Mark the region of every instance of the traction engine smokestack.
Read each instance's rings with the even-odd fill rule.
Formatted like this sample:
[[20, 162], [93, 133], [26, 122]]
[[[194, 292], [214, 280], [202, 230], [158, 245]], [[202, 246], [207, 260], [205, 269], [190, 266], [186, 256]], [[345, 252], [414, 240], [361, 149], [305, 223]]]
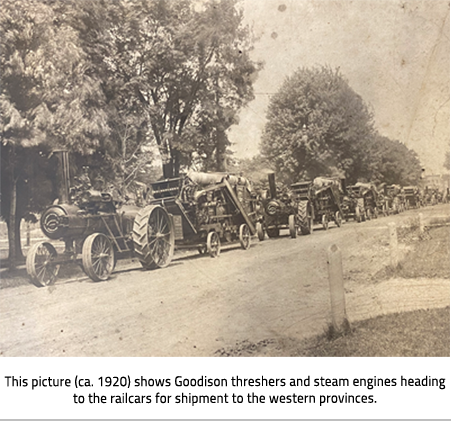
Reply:
[[58, 150], [54, 151], [52, 155], [57, 158], [57, 167], [56, 174], [58, 183], [59, 181], [58, 196], [61, 204], [68, 204], [69, 202], [70, 173], [69, 170], [69, 155], [68, 151], [64, 150]]
[[269, 189], [270, 193], [270, 199], [276, 199], [277, 197], [277, 190], [275, 180], [275, 173], [272, 173], [268, 174]]

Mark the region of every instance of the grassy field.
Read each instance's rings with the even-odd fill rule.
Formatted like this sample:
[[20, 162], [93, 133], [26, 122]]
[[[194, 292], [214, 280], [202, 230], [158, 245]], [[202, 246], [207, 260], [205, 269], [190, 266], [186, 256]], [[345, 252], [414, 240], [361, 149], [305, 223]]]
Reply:
[[292, 356], [347, 357], [450, 357], [450, 308], [416, 311], [382, 316], [357, 323], [352, 326], [349, 334], [332, 339], [324, 335], [303, 342], [302, 347], [290, 354]]
[[268, 357], [450, 357], [450, 307], [441, 309], [415, 311], [381, 316], [352, 324], [350, 332], [344, 335], [331, 337], [329, 332], [307, 339], [300, 341], [293, 339], [269, 339], [256, 343], [246, 341], [237, 343], [235, 347], [219, 351], [214, 355], [226, 357], [253, 357], [257, 356]]
[[[348, 333], [339, 336], [329, 329], [324, 334], [300, 341], [293, 339], [269, 339], [256, 343], [246, 341], [237, 343], [235, 347], [218, 351], [217, 356], [238, 356], [251, 357], [255, 356], [284, 357], [450, 357], [450, 310], [449, 306], [441, 309], [421, 310], [380, 316], [351, 324]], [[413, 226], [399, 233], [399, 240], [408, 244], [412, 247], [396, 269], [387, 268], [378, 278], [383, 279], [398, 277], [409, 279], [428, 278], [450, 278], [450, 227], [446, 226], [429, 229], [425, 234], [420, 234], [417, 227]]]

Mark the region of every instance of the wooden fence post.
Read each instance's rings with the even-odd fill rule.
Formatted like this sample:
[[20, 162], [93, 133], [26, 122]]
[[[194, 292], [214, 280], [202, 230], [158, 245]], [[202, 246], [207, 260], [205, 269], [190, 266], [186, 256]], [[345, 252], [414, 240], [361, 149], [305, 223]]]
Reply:
[[394, 222], [390, 222], [388, 226], [389, 231], [390, 251], [390, 256], [391, 266], [395, 269], [398, 265], [398, 241], [397, 234], [396, 225]]
[[419, 213], [419, 229], [421, 234], [423, 234], [425, 231], [425, 226], [424, 217], [423, 213]]
[[332, 324], [335, 331], [339, 333], [347, 331], [348, 323], [346, 313], [344, 287], [341, 250], [334, 244], [328, 248], [328, 268], [331, 300], [332, 320]]

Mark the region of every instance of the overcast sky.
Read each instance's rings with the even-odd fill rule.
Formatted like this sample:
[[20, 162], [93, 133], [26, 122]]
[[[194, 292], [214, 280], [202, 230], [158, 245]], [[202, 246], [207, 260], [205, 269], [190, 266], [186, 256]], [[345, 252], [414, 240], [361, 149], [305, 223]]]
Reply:
[[240, 124], [231, 129], [229, 136], [237, 157], [248, 157], [257, 154], [261, 133], [266, 121], [266, 111], [271, 94], [277, 92], [285, 77], [290, 75], [300, 66], [329, 65], [334, 68], [339, 67], [352, 88], [370, 105], [374, 114], [376, 126], [380, 133], [392, 139], [398, 140], [417, 152], [427, 174], [445, 172], [443, 165], [446, 152], [449, 148], [449, 100], [450, 96], [449, 75], [450, 48], [449, 41], [449, 0], [242, 0], [246, 22], [252, 26], [255, 34], [259, 38], [252, 53], [252, 59], [265, 61], [265, 66], [255, 84], [256, 99], [241, 113]]

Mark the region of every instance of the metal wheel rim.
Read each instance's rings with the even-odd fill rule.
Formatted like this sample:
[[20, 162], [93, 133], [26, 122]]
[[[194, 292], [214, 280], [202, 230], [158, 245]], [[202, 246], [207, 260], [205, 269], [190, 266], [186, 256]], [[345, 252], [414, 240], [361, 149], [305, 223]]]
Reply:
[[257, 233], [257, 235], [260, 241], [263, 241], [264, 239], [264, 231], [263, 226], [259, 221], [256, 225]]
[[171, 251], [173, 246], [171, 228], [169, 221], [169, 217], [167, 215], [161, 208], [153, 210], [149, 217], [147, 232], [148, 234], [148, 244], [151, 257], [156, 265], [160, 267], [167, 265], [173, 257]]
[[247, 224], [242, 224], [240, 227], [239, 231], [239, 235], [240, 243], [243, 249], [247, 250], [250, 246], [251, 240], [250, 232], [249, 228]]
[[43, 243], [39, 243], [30, 250], [29, 256], [27, 256], [27, 271], [33, 283], [39, 286], [47, 286], [52, 285], [56, 281], [60, 266], [60, 265], [54, 263], [57, 257], [56, 249], [49, 243], [45, 242]]
[[211, 257], [216, 257], [219, 255], [220, 249], [220, 242], [218, 234], [215, 232], [210, 232], [207, 237], [207, 250]]
[[112, 271], [114, 267], [114, 251], [109, 239], [104, 234], [98, 234], [93, 238], [90, 249], [90, 256], [91, 266], [96, 278], [100, 280], [106, 280], [110, 276]]

